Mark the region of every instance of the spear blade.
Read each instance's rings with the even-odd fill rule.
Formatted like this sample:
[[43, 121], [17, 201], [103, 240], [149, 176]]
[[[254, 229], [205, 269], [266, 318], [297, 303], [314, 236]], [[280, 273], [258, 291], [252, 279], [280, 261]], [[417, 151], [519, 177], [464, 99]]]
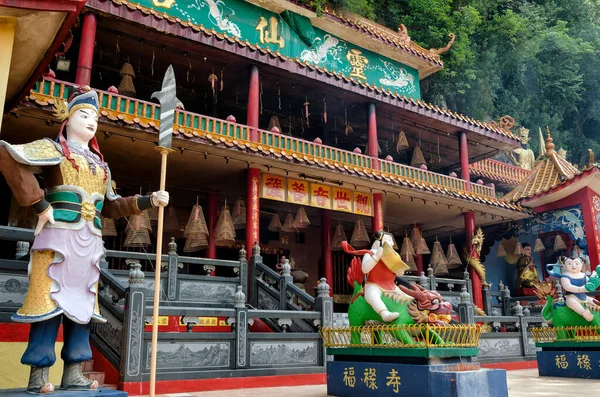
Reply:
[[170, 65], [167, 70], [163, 79], [162, 87], [161, 91], [157, 91], [152, 94], [151, 98], [157, 99], [160, 103], [161, 107], [160, 114], [160, 125], [158, 146], [170, 149], [172, 146], [172, 131], [175, 119], [175, 108], [178, 106], [183, 108], [183, 104], [181, 102], [176, 96], [176, 83], [174, 71], [172, 65]]

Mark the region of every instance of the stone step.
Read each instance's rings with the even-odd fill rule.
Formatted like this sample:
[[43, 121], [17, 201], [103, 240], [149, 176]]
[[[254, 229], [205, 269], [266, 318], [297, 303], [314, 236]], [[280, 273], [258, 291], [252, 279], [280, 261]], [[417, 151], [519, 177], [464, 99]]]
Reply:
[[82, 363], [82, 371], [85, 372], [93, 371], [93, 360], [89, 360]]
[[97, 381], [100, 386], [104, 385], [105, 378], [105, 374], [104, 372], [90, 371], [82, 371], [83, 375], [89, 379], [93, 381]]

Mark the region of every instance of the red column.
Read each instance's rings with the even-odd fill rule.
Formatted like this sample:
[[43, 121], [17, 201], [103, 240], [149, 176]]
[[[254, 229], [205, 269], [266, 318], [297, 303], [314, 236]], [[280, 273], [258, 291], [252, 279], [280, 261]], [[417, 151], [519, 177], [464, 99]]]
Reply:
[[[422, 254], [418, 254], [417, 256], [416, 254], [416, 259], [415, 261], [417, 269], [417, 275], [420, 275], [425, 269], [424, 270], [423, 256]], [[418, 230], [422, 232], [422, 225], [420, 224], [416, 224], [415, 226]]]
[[587, 254], [589, 257], [591, 270], [594, 271], [600, 262], [600, 239], [598, 230], [599, 224], [597, 220], [598, 212], [594, 207], [593, 202], [593, 198], [597, 195], [594, 191], [588, 187], [586, 187], [586, 199], [582, 199], [582, 206], [584, 222], [584, 227], [586, 232], [587, 250]]
[[[247, 203], [246, 210], [247, 208], [246, 229], [246, 247], [248, 258], [252, 255], [252, 249], [254, 243], [259, 241], [259, 219], [260, 215], [259, 196], [259, 187], [260, 173], [259, 169], [253, 168], [247, 169]], [[250, 270], [249, 268], [249, 274], [253, 274]]]
[[250, 131], [250, 141], [257, 142], [259, 138], [257, 129], [259, 122], [259, 112], [260, 90], [260, 79], [258, 66], [252, 65], [249, 71], [249, 92], [248, 97], [247, 120], [247, 125], [252, 128]]
[[458, 132], [459, 144], [459, 151], [461, 174], [461, 179], [462, 179], [468, 182], [466, 187], [470, 192], [470, 175], [469, 166], [468, 147], [467, 134], [463, 131]]
[[378, 159], [378, 147], [377, 130], [376, 111], [376, 107], [374, 103], [367, 103], [367, 112], [368, 134], [368, 148], [369, 150], [368, 155], [374, 158], [372, 161], [372, 168], [378, 170], [380, 169], [380, 165]]
[[380, 231], [384, 231], [384, 221], [382, 204], [383, 194], [381, 193], [373, 193], [373, 201], [374, 215], [372, 219], [372, 232]]
[[216, 259], [215, 231], [218, 215], [218, 195], [216, 191], [210, 191], [208, 198], [208, 225], [209, 235], [207, 252], [206, 256], [210, 259]]
[[333, 276], [332, 256], [331, 249], [331, 212], [328, 210], [321, 210], [321, 218], [322, 256], [324, 277], [326, 278], [327, 282], [330, 287], [330, 296], [333, 296], [334, 291], [333, 288], [334, 283]]
[[84, 15], [81, 33], [81, 37], [75, 81], [76, 84], [81, 86], [86, 85], [90, 85], [95, 41], [97, 24], [96, 17], [93, 13], [87, 13]]

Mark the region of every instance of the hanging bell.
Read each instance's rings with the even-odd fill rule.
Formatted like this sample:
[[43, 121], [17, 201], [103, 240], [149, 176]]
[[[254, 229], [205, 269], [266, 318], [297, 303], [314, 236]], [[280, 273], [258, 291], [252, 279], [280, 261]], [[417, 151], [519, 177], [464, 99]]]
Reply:
[[545, 250], [545, 246], [543, 244], [542, 240], [539, 238], [537, 238], [534, 245], [534, 252], [541, 252]]
[[370, 240], [363, 222], [360, 218], [356, 220], [353, 232], [350, 243], [353, 247], [358, 248], [362, 248], [367, 246], [370, 244]]
[[242, 198], [240, 198], [236, 201], [232, 215], [233, 221], [232, 219], [235, 229], [242, 229], [246, 227], [246, 209], [245, 204]]
[[514, 255], [522, 255], [523, 253], [523, 248], [521, 243], [517, 241], [517, 243], [514, 250]]
[[462, 266], [462, 262], [458, 253], [455, 245], [450, 241], [450, 243], [447, 249], [446, 258], [448, 263], [447, 267], [449, 268], [447, 269], [453, 269], [458, 268]]
[[507, 252], [506, 251], [503, 243], [501, 241], [498, 247], [497, 253], [497, 257], [505, 257], [507, 256]]
[[396, 146], [396, 153], [400, 153], [405, 150], [409, 149], [409, 145], [407, 139], [407, 138], [403, 130], [401, 130], [398, 136]]
[[215, 237], [215, 244], [218, 246], [228, 246], [235, 243], [236, 232], [233, 223], [229, 209], [226, 204], [222, 210], [219, 217], [216, 228]]
[[290, 212], [286, 217], [286, 218], [282, 227], [282, 231], [292, 233], [297, 231], [296, 227], [294, 225], [294, 218], [293, 216]]
[[415, 251], [417, 255], [426, 255], [431, 253], [424, 238], [421, 238]]
[[268, 229], [269, 231], [274, 232], [280, 232], [282, 229], [282, 225], [278, 214], [273, 214], [273, 215], [269, 224]]
[[565, 250], [567, 249], [564, 241], [560, 235], [561, 234], [557, 234], [555, 238], [554, 245], [554, 252]]
[[293, 225], [296, 229], [300, 229], [307, 228], [310, 224], [310, 222], [304, 209], [304, 207], [299, 207], [298, 211], [297, 212], [296, 217], [293, 223]]
[[338, 224], [336, 227], [334, 235], [332, 239], [331, 246], [331, 250], [338, 251], [342, 250], [343, 249], [342, 244], [343, 241], [347, 241], [347, 237], [342, 225]]
[[424, 156], [420, 147], [416, 146], [414, 149], [410, 165], [413, 167], [419, 168], [423, 165], [426, 165], [426, 160], [425, 162]]

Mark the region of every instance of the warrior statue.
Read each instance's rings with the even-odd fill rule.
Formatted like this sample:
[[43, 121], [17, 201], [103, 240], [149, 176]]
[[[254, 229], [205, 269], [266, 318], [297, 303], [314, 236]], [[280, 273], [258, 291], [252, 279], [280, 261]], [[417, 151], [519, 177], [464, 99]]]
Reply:
[[523, 247], [523, 253], [517, 262], [518, 275], [517, 278], [517, 290], [519, 295], [529, 295], [533, 296], [535, 293], [533, 290], [535, 284], [539, 282], [539, 278], [534, 259], [532, 256], [532, 248], [530, 244], [524, 242]]
[[508, 153], [508, 157], [511, 162], [515, 165], [521, 168], [528, 170], [532, 170], [535, 166], [535, 155], [533, 151], [529, 146], [529, 130], [523, 127], [520, 127], [519, 132], [521, 143], [521, 147], [513, 150], [511, 153]]
[[366, 282], [364, 288], [364, 297], [366, 301], [381, 318], [385, 322], [390, 322], [395, 320], [399, 316], [399, 312], [391, 312], [383, 301], [381, 296], [385, 292], [393, 292], [399, 295], [407, 296], [404, 292], [399, 289], [395, 282], [396, 277], [402, 276], [409, 267], [403, 262], [399, 256], [393, 249], [394, 242], [391, 234], [381, 231], [377, 231], [374, 235], [375, 240], [370, 250], [356, 251], [345, 242], [342, 243], [344, 249], [347, 253], [355, 255], [363, 254], [362, 267], [363, 274], [366, 275]]
[[[105, 322], [99, 311], [97, 298], [100, 270], [99, 261], [103, 253], [101, 215], [110, 218], [128, 216], [156, 206], [167, 206], [170, 197], [166, 191], [155, 192], [148, 196], [119, 197], [112, 189], [110, 171], [99, 150], [95, 136], [99, 114], [98, 95], [85, 86], [75, 93], [68, 104], [62, 103], [57, 107], [57, 116], [63, 120], [57, 140], [43, 139], [22, 145], [13, 145], [0, 140], [0, 168], [17, 201], [24, 207], [32, 206], [38, 218], [28, 271], [30, 285], [23, 305], [13, 317], [13, 321], [31, 324], [28, 346], [20, 362], [32, 367], [27, 392], [35, 394], [53, 393], [54, 387], [49, 381], [49, 369], [56, 361], [54, 344], [62, 320], [64, 330], [64, 345], [61, 355], [65, 365], [60, 389], [71, 390], [98, 389], [98, 383], [85, 378], [81, 372], [81, 363], [92, 358], [89, 340], [91, 320]], [[34, 174], [43, 174], [44, 191], [40, 186]]]

